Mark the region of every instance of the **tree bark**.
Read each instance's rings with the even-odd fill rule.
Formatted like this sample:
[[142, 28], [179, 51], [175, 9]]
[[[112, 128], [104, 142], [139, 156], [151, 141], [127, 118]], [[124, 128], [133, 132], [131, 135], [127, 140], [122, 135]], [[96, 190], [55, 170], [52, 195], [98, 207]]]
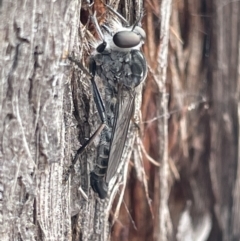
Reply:
[[71, 212], [69, 200], [69, 188], [62, 185], [63, 167], [66, 161], [70, 162], [70, 152], [68, 141], [68, 130], [65, 125], [73, 117], [68, 115], [71, 111], [71, 106], [67, 106], [69, 102], [65, 87], [69, 77], [69, 69], [64, 58], [68, 52], [72, 50], [77, 37], [81, 5], [81, 1], [51, 1], [47, 2], [35, 1], [1, 1], [0, 10], [0, 26], [1, 58], [0, 62], [1, 70], [0, 101], [1, 105], [0, 118], [0, 124], [1, 148], [0, 153], [1, 167], [0, 172], [1, 222], [0, 235], [2, 240], [71, 240]]
[[[139, 90], [143, 87], [142, 120], [139, 125], [140, 131], [132, 124], [129, 132], [121, 166], [116, 176], [116, 185], [111, 187], [111, 196], [102, 202], [90, 188], [89, 173], [93, 168], [96, 155], [97, 140], [81, 155], [73, 170], [68, 173], [77, 149], [85, 143], [100, 123], [92, 96], [91, 86], [88, 75], [67, 59], [68, 55], [73, 56], [86, 66], [91, 50], [90, 42], [97, 36], [89, 20], [89, 11], [87, 1], [70, 1], [33, 2], [9, 1], [0, 1], [0, 72], [1, 76], [0, 101], [1, 105], [0, 116], [0, 235], [2, 240], [150, 240], [236, 241], [240, 240], [239, 197], [240, 190], [239, 163], [239, 98], [239, 29], [240, 3], [236, 1], [197, 0], [175, 1], [166, 0], [158, 1], [137, 1], [113, 1], [109, 4], [120, 12], [131, 24], [139, 18], [143, 5], [145, 13], [142, 22], [148, 36], [143, 48], [148, 64], [148, 77], [146, 82]], [[94, 8], [100, 25], [112, 16], [100, 1], [95, 0]]]

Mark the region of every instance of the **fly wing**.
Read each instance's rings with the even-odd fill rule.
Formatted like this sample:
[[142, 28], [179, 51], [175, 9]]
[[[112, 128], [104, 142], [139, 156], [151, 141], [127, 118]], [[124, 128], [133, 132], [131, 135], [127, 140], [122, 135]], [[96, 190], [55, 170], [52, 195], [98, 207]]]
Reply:
[[110, 148], [109, 158], [108, 163], [108, 167], [106, 177], [106, 182], [108, 183], [115, 174], [120, 163], [128, 131], [130, 122], [131, 119], [134, 111], [134, 107], [135, 91], [129, 89], [127, 90], [122, 88], [118, 93], [118, 99], [116, 105], [116, 109], [114, 119], [114, 123]]

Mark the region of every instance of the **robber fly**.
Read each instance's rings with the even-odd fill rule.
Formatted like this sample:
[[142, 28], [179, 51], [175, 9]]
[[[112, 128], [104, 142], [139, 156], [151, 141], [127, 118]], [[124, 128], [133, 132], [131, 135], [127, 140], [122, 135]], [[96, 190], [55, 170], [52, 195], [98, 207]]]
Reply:
[[[100, 29], [94, 13], [91, 18], [102, 41], [95, 49], [95, 51], [91, 54], [89, 64], [89, 71], [91, 75], [91, 81], [93, 88], [93, 94], [96, 105], [102, 124], [96, 133], [101, 131], [99, 144], [97, 150], [96, 164], [93, 171], [90, 174], [90, 183], [93, 190], [103, 199], [107, 196], [109, 182], [116, 172], [120, 162], [124, 148], [130, 122], [134, 112], [134, 106], [136, 93], [135, 89], [139, 84], [145, 80], [147, 73], [147, 66], [145, 58], [140, 49], [144, 41], [146, 36], [144, 31], [141, 27], [137, 26], [138, 22], [132, 26], [128, 26], [127, 22], [121, 15], [107, 5], [107, 8], [112, 12], [122, 21], [127, 25], [125, 26], [116, 18], [111, 19], [109, 26], [103, 25]], [[104, 87], [104, 99], [100, 94], [97, 86], [95, 82], [96, 75], [99, 76]]]

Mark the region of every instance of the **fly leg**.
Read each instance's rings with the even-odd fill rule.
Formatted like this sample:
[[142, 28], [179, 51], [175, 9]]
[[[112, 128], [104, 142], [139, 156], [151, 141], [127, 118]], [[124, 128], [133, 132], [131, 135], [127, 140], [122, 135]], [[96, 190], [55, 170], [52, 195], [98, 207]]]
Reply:
[[[108, 189], [105, 180], [104, 182], [105, 171], [106, 173], [107, 163], [108, 158], [107, 156], [107, 160], [103, 159], [100, 166], [96, 168], [99, 171], [92, 171], [90, 174], [90, 183], [93, 190], [98, 194], [101, 199], [104, 199], [107, 195], [107, 193]], [[94, 60], [90, 59], [89, 69], [93, 77], [91, 79], [94, 95], [94, 100], [96, 104], [102, 123], [100, 127], [101, 132], [107, 125], [107, 120], [105, 108], [101, 97], [95, 82], [94, 79], [96, 68], [96, 64]]]
[[91, 7], [93, 6], [94, 2], [94, 0], [90, 6], [89, 4], [90, 16], [91, 21], [95, 27], [96, 30], [98, 34], [102, 41], [102, 43], [96, 48], [97, 52], [102, 53], [105, 49], [107, 45], [107, 42], [106, 42], [103, 34], [97, 20], [96, 15], [96, 10], [93, 14]]
[[[67, 173], [65, 179], [65, 183], [68, 179], [69, 175], [71, 172], [80, 155], [82, 154], [86, 147], [90, 145], [94, 140], [96, 136], [98, 136], [107, 125], [107, 120], [105, 108], [100, 94], [94, 79], [96, 70], [96, 64], [94, 60], [90, 58], [89, 69], [90, 74], [83, 66], [80, 62], [71, 57], [68, 58], [73, 62], [78, 65], [83, 72], [90, 76], [93, 92], [94, 101], [96, 105], [100, 118], [102, 123], [90, 138], [79, 148]], [[105, 181], [104, 180], [105, 168], [101, 167], [98, 169], [102, 171], [95, 171], [91, 172], [90, 177], [90, 182], [91, 186], [94, 191], [94, 192], [98, 193], [100, 198], [102, 199], [106, 197], [107, 195], [107, 191], [108, 189]], [[105, 165], [107, 163], [103, 163], [105, 167]]]
[[88, 72], [80, 62], [71, 57], [68, 59], [78, 65], [83, 72], [91, 77], [91, 82], [93, 90], [93, 95], [96, 106], [102, 123], [90, 138], [78, 149], [74, 158], [71, 165], [68, 170], [65, 177], [64, 182], [67, 182], [69, 175], [73, 169], [80, 155], [82, 154], [86, 147], [88, 147], [94, 140], [102, 131], [106, 125], [106, 117], [105, 108], [100, 94], [94, 79], [95, 74], [96, 64], [94, 60], [90, 60], [89, 67], [90, 73]]
[[[117, 16], [126, 26], [127, 27], [131, 26], [130, 25], [128, 21], [119, 13], [109, 5], [102, 2], [107, 8], [110, 12]], [[143, 17], [143, 13], [140, 13], [140, 15], [132, 27], [132, 31], [134, 30], [136, 26], [138, 26], [141, 21], [142, 17]]]
[[127, 25], [125, 26], [129, 26], [129, 22], [119, 13], [109, 5], [102, 2], [107, 8], [108, 10], [114, 14], [121, 20]]

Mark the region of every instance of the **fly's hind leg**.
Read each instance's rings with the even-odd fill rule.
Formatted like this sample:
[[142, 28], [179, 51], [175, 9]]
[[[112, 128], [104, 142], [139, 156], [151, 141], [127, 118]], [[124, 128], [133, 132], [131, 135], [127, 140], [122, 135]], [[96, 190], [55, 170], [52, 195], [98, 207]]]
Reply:
[[102, 131], [106, 125], [107, 121], [106, 122], [106, 117], [105, 108], [100, 94], [94, 79], [96, 67], [96, 63], [92, 58], [90, 61], [89, 66], [90, 74], [81, 63], [72, 57], [69, 57], [69, 60], [73, 62], [86, 74], [90, 76], [93, 91], [93, 95], [96, 106], [102, 123], [90, 138], [78, 149], [70, 167], [69, 168], [64, 179], [64, 182], [67, 182], [68, 178], [74, 167], [79, 157], [84, 151], [94, 140]]
[[[98, 194], [101, 199], [104, 199], [107, 195], [108, 188], [104, 180], [104, 175], [106, 171], [106, 168], [99, 168], [100, 172], [98, 171], [92, 171], [90, 174], [90, 183], [93, 190]], [[100, 127], [100, 131], [97, 133], [99, 134], [104, 128], [106, 126], [107, 120], [105, 108], [101, 97], [95, 82], [94, 77], [93, 78], [92, 76], [91, 80], [93, 88], [93, 94], [95, 103], [102, 122], [102, 124]], [[95, 76], [96, 66], [96, 62], [92, 59], [90, 59], [89, 69], [92, 75], [93, 76]], [[105, 167], [106, 164], [105, 161], [103, 161]]]

